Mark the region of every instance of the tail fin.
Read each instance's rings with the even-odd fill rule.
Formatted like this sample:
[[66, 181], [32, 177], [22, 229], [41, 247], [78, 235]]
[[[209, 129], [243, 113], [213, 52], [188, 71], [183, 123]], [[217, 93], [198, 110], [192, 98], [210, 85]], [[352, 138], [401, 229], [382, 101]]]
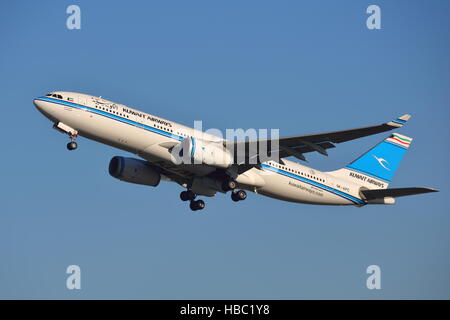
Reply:
[[348, 178], [351, 178], [352, 181], [370, 189], [385, 189], [391, 181], [402, 159], [412, 140], [412, 138], [396, 133], [393, 134], [349, 164], [345, 168], [332, 172], [331, 174], [337, 175]]

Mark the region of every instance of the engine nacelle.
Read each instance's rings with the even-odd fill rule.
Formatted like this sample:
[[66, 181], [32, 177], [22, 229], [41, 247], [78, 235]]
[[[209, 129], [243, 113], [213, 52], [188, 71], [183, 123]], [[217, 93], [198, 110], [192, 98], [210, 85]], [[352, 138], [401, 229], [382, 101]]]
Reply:
[[109, 167], [109, 174], [115, 178], [119, 179], [119, 180], [137, 184], [152, 186], [157, 186], [161, 179], [161, 175], [156, 171], [145, 161], [138, 159], [115, 156], [110, 160]]
[[190, 137], [181, 141], [181, 143], [173, 148], [172, 161], [176, 164], [204, 164], [225, 169], [229, 167], [233, 164], [233, 158], [230, 152], [223, 146], [222, 142], [207, 141]]

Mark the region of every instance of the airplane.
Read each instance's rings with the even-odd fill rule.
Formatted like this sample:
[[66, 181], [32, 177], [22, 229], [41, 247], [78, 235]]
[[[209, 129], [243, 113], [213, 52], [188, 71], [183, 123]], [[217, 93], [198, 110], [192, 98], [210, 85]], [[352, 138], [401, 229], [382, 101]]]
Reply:
[[[376, 125], [345, 130], [306, 135], [259, 139], [229, 140], [155, 116], [103, 98], [75, 92], [54, 91], [42, 96], [36, 97], [33, 101], [36, 108], [53, 123], [53, 128], [67, 135], [70, 140], [67, 145], [67, 150], [75, 150], [77, 146], [76, 137], [81, 136], [137, 155], [141, 159], [115, 156], [109, 161], [109, 172], [111, 176], [125, 182], [155, 187], [163, 180], [177, 183], [185, 189], [180, 194], [180, 199], [189, 203], [190, 209], [194, 211], [205, 209], [205, 202], [199, 196], [212, 197], [219, 193], [231, 192], [231, 199], [236, 202], [246, 200], [246, 191], [280, 200], [299, 203], [323, 205], [348, 205], [361, 207], [370, 204], [394, 204], [398, 197], [439, 191], [434, 189], [421, 187], [397, 188], [387, 188], [413, 138], [397, 133], [390, 134], [379, 143], [343, 168], [334, 171], [322, 172], [286, 158], [292, 157], [306, 162], [304, 154], [312, 152], [328, 155], [327, 149], [334, 148], [336, 144], [400, 128], [404, 126], [411, 116], [406, 114], [392, 121]], [[269, 144], [269, 157], [263, 157], [261, 148], [251, 148], [251, 145]], [[236, 150], [243, 150], [240, 157], [236, 157]]]

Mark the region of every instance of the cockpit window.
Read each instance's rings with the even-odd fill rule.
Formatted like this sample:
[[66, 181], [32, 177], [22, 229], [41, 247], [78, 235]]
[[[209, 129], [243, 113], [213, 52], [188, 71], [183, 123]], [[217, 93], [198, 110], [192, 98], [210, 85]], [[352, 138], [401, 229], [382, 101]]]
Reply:
[[49, 94], [46, 96], [51, 96], [59, 99], [63, 99], [63, 97], [61, 95], [57, 94]]
[[48, 93], [48, 94], [45, 95], [47, 96], [52, 96], [52, 93]]

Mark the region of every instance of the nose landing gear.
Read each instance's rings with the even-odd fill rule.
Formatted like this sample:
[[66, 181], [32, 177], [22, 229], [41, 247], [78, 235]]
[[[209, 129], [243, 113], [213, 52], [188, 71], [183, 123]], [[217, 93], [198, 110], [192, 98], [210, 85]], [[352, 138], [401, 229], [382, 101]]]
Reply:
[[77, 133], [75, 132], [68, 132], [68, 136], [69, 136], [71, 140], [67, 145], [67, 149], [69, 150], [73, 150], [77, 149], [77, 144], [75, 140], [77, 136]]
[[67, 144], [67, 149], [69, 150], [73, 150], [77, 149], [77, 144], [75, 141], [78, 135], [78, 131], [65, 124], [61, 122], [60, 122], [53, 124], [53, 128], [60, 132], [68, 135], [71, 141]]
[[77, 133], [72, 132], [68, 132], [68, 136], [69, 136], [71, 140], [67, 145], [67, 149], [69, 150], [73, 150], [77, 149], [77, 144], [75, 140], [77, 136]]
[[74, 141], [72, 141], [67, 144], [67, 149], [69, 150], [73, 150], [77, 149], [77, 143]]

